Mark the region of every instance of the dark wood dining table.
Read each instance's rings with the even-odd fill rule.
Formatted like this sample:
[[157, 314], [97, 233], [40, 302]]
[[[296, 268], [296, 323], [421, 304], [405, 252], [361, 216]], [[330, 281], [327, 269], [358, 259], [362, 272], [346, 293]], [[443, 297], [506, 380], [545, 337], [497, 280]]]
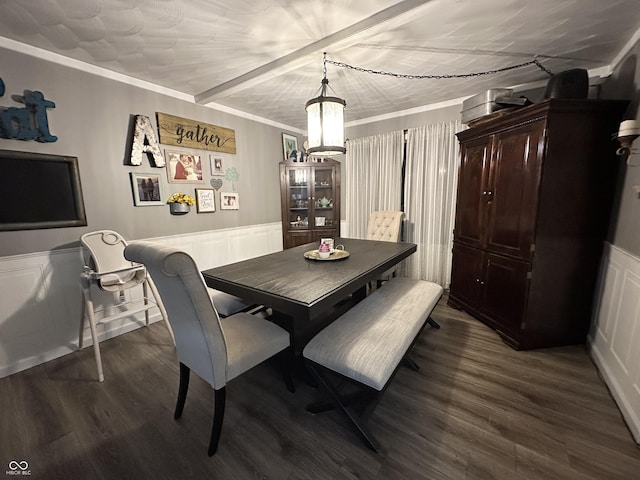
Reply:
[[339, 260], [315, 260], [305, 258], [304, 253], [318, 248], [318, 243], [313, 243], [202, 271], [206, 286], [243, 298], [245, 302], [271, 308], [273, 321], [289, 331], [294, 351], [299, 355], [306, 343], [323, 328], [365, 296], [367, 284], [415, 252], [418, 248], [414, 243], [376, 241], [345, 238], [335, 238], [335, 245], [343, 245], [349, 256]]

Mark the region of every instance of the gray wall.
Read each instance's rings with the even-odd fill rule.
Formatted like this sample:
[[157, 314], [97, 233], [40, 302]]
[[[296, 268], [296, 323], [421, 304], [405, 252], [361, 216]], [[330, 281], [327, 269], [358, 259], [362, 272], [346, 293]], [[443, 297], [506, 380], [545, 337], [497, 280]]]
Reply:
[[347, 126], [345, 134], [346, 138], [358, 138], [417, 127], [437, 123], [446, 122], [459, 119], [461, 107], [460, 104], [439, 109], [436, 109], [414, 114], [401, 116], [376, 122], [353, 126], [349, 127], [348, 111], [345, 111], [345, 117]]
[[[628, 158], [629, 166], [626, 157], [619, 157], [620, 171], [617, 196], [609, 235], [613, 244], [635, 255], [640, 257], [640, 201], [637, 193], [633, 187], [640, 186], [640, 154], [633, 154]], [[638, 65], [638, 57], [640, 53], [640, 43], [637, 43], [629, 53], [615, 69], [610, 78], [606, 80], [602, 86], [602, 97], [613, 99], [627, 99], [632, 101], [626, 111], [625, 119], [640, 119], [640, 69]], [[634, 142], [634, 147], [640, 150], [640, 138]]]
[[[0, 139], [0, 149], [75, 156], [79, 162], [88, 226], [82, 227], [0, 232], [0, 256], [49, 250], [76, 245], [81, 234], [98, 229], [114, 229], [129, 239], [153, 237], [274, 222], [280, 221], [280, 204], [278, 163], [282, 158], [282, 129], [242, 118], [150, 91], [8, 50], [0, 49], [0, 75], [6, 87], [5, 95], [0, 98], [0, 105], [4, 107], [22, 107], [11, 98], [22, 95], [25, 90], [41, 91], [47, 99], [55, 102], [55, 108], [48, 110], [50, 132], [59, 139], [53, 143]], [[134, 207], [129, 172], [149, 172], [159, 174], [163, 182], [165, 197], [179, 190], [193, 195], [195, 187], [210, 188], [209, 151], [197, 150], [203, 160], [204, 184], [168, 184], [165, 169], [153, 168], [145, 157], [141, 166], [135, 167], [124, 164], [129, 147], [128, 141], [132, 115], [141, 114], [150, 117], [154, 126], [156, 112], [162, 112], [236, 130], [237, 155], [220, 154], [224, 159], [224, 168], [234, 166], [241, 176], [235, 187], [240, 196], [240, 211], [219, 211], [198, 215], [194, 209], [186, 216], [170, 216], [168, 206]], [[232, 191], [230, 182], [225, 181], [221, 191]]]

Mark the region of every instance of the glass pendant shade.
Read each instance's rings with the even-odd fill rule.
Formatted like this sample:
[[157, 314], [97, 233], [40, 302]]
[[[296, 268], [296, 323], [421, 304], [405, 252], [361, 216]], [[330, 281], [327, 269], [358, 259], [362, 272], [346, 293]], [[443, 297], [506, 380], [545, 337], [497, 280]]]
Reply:
[[308, 122], [308, 140], [309, 146], [307, 150], [308, 154], [323, 155], [334, 155], [347, 152], [344, 146], [344, 109], [346, 105], [345, 101], [337, 97], [329, 97], [325, 96], [328, 81], [325, 77], [322, 82], [322, 90], [321, 95], [308, 101], [305, 106], [307, 112]]

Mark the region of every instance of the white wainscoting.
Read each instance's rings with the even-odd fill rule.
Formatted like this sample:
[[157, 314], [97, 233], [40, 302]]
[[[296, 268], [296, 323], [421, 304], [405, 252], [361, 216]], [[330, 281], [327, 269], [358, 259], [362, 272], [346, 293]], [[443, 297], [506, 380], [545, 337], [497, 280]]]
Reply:
[[612, 245], [607, 245], [601, 269], [598, 299], [588, 341], [591, 354], [625, 419], [636, 442], [640, 444], [640, 258]]
[[[83, 304], [79, 278], [83, 263], [82, 253], [79, 247], [0, 258], [0, 378], [7, 376], [72, 352], [77, 349], [79, 330]], [[274, 223], [146, 239], [183, 249], [192, 255], [202, 270], [281, 250], [282, 246], [281, 223]], [[107, 323], [97, 329], [102, 341], [143, 326], [144, 313]], [[98, 316], [116, 303], [112, 295], [94, 289]], [[142, 298], [142, 288], [126, 292], [128, 301]], [[92, 345], [88, 327], [84, 331], [84, 346]], [[155, 308], [152, 312], [152, 322], [161, 319]]]

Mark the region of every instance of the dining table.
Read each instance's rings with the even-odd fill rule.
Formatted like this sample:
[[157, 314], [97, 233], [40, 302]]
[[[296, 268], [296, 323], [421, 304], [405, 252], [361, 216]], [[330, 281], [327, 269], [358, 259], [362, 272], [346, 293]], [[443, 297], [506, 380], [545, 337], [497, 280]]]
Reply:
[[345, 250], [335, 250], [326, 260], [317, 257], [318, 242], [311, 243], [234, 263], [201, 271], [207, 286], [242, 298], [245, 303], [261, 305], [272, 310], [271, 319], [290, 333], [293, 350], [298, 356], [311, 338], [340, 315], [366, 296], [368, 285], [376, 280], [379, 276], [418, 250], [416, 244], [405, 242], [391, 242], [345, 238], [335, 238], [334, 245]]

